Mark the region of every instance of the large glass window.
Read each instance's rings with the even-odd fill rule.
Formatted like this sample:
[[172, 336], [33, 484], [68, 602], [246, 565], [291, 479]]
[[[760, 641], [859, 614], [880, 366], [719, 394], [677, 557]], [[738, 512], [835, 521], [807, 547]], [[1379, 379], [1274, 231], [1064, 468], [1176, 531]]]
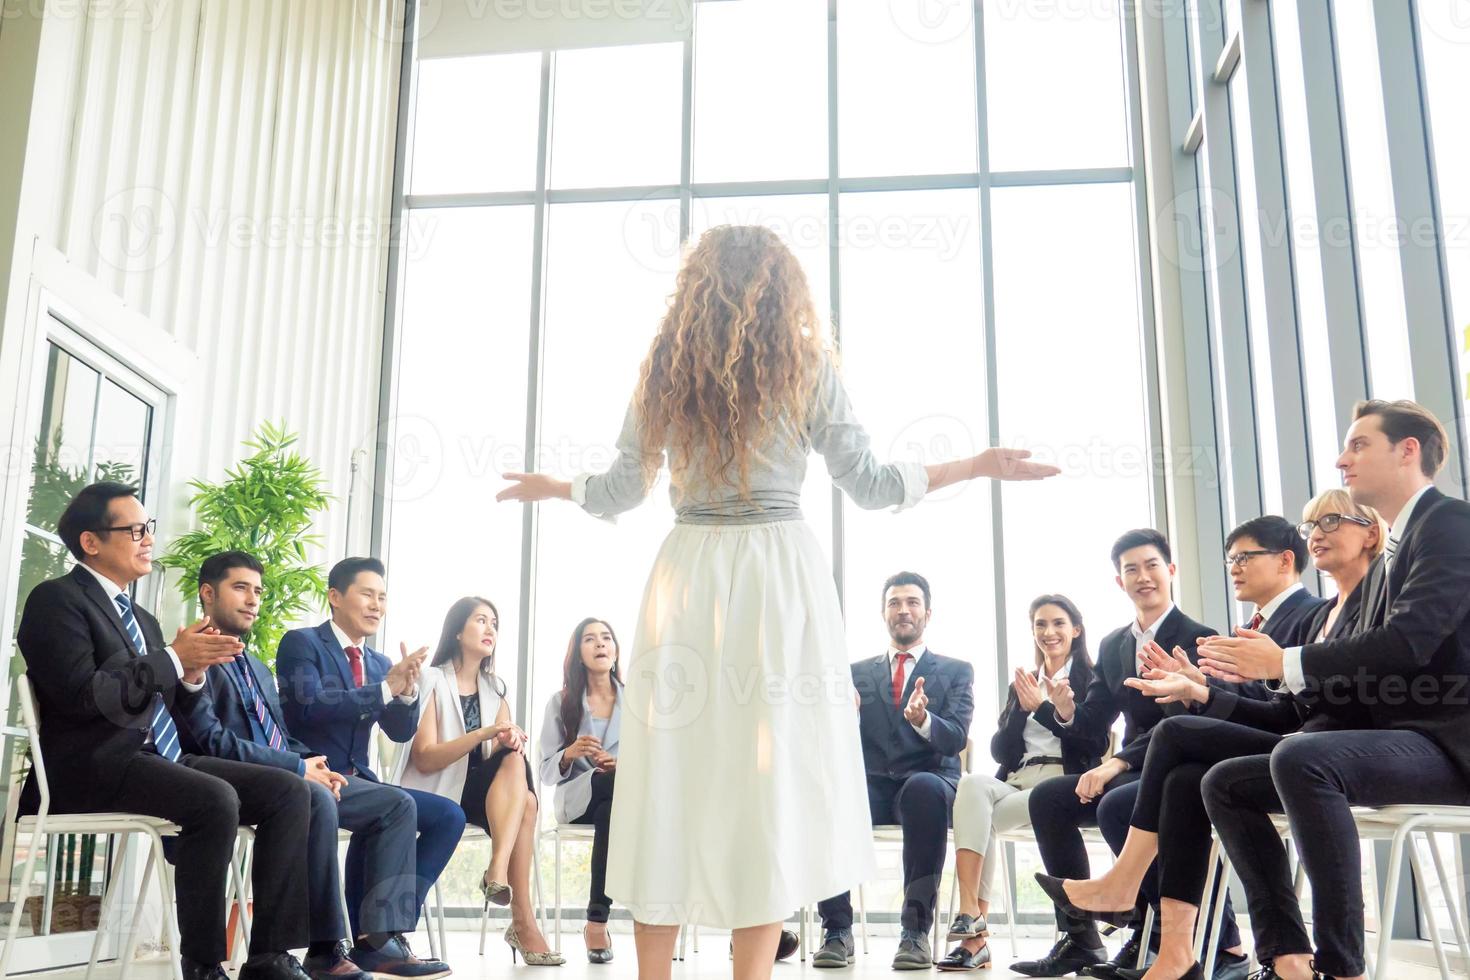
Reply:
[[[528, 420], [538, 433], [532, 465], [565, 478], [607, 466], [643, 357], [665, 311], [688, 240], [721, 223], [771, 226], [795, 252], [839, 351], [848, 390], [881, 458], [938, 460], [975, 452], [989, 442], [988, 378], [1001, 371], [1001, 424], [1007, 439], [1099, 451], [1105, 460], [1071, 465], [1066, 487], [1049, 488], [1041, 512], [1024, 487], [1005, 491], [1006, 554], [992, 548], [993, 492], [985, 483], [951, 489], [899, 516], [837, 502], [823, 461], [811, 458], [801, 506], [844, 586], [850, 660], [875, 656], [887, 646], [878, 593], [886, 576], [907, 567], [931, 577], [936, 601], [932, 646], [976, 665], [975, 765], [980, 768], [1003, 694], [996, 666], [1030, 657], [1024, 622], [1028, 590], [1068, 587], [1101, 622], [1121, 620], [1105, 546], [1123, 528], [1154, 521], [1150, 491], [1138, 283], [1120, 3], [1064, 4], [1053, 14], [986, 4], [988, 79], [976, 77], [979, 30], [970, 5], [840, 0], [832, 23], [826, 0], [748, 0], [697, 4], [692, 43], [553, 52], [548, 112], [540, 119], [541, 56], [504, 55], [419, 65], [412, 192], [436, 196], [408, 213], [407, 258], [395, 373], [397, 421], [386, 505], [392, 602], [387, 647], [431, 641], [455, 596], [482, 593], [500, 604], [500, 672], [530, 707], [518, 723], [537, 730], [545, 701], [559, 686], [570, 631], [583, 616], [607, 617], [629, 649], [647, 572], [671, 521], [666, 474], [643, 507], [605, 523], [563, 503], [539, 505], [535, 539], [524, 539], [522, 508], [492, 503], [502, 472], [523, 468]], [[1034, 363], [1079, 325], [1085, 319], [1090, 367], [1106, 363], [1116, 400], [1089, 420], [1087, 434], [1066, 431], [1028, 379], [1074, 370]], [[995, 192], [995, 278], [986, 277], [978, 100], [989, 109], [992, 164], [1040, 186]], [[1096, 568], [1059, 583], [1047, 552], [1082, 540], [1102, 557]], [[451, 865], [446, 899], [468, 902], [484, 854], [469, 849]], [[995, 581], [1015, 574], [1006, 651], [996, 650]], [[988, 362], [986, 283], [994, 282], [1001, 356]], [[1096, 528], [1051, 515], [1088, 513], [1098, 499], [1121, 501]], [[536, 200], [535, 146], [544, 137], [550, 153], [549, 192]], [[488, 205], [471, 193], [512, 190], [518, 203]], [[1056, 74], [1082, 67], [1089, 84], [1061, 87]], [[467, 88], [497, 91], [493, 106], [462, 98]], [[586, 856], [569, 847], [567, 859], [578, 875]], [[518, 621], [530, 585], [532, 620]], [[835, 131], [839, 160], [833, 170], [828, 139]], [[678, 187], [687, 154], [691, 183]]]

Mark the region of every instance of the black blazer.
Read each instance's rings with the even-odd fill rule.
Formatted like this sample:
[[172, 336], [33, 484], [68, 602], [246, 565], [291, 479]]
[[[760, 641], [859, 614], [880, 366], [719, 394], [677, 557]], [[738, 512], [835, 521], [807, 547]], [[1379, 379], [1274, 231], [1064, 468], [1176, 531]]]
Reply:
[[[1352, 730], [1372, 727], [1366, 712], [1339, 684], [1329, 690], [1329, 696], [1296, 695], [1282, 688], [1271, 692], [1266, 700], [1246, 693], [1232, 685], [1217, 685], [1212, 682], [1210, 699], [1202, 714], [1282, 735], [1296, 731]], [[1281, 630], [1285, 637], [1271, 636], [1284, 648], [1308, 642], [1320, 634], [1333, 605], [1333, 600], [1318, 600], [1309, 619], [1290, 630]], [[1328, 639], [1351, 635], [1357, 628], [1364, 582], [1360, 582], [1344, 600], [1343, 608], [1327, 635]]]
[[903, 716], [903, 710], [892, 703], [892, 682], [886, 654], [851, 664], [853, 682], [860, 696], [859, 725], [867, 775], [903, 779], [918, 772], [934, 772], [956, 787], [962, 773], [959, 756], [965, 746], [973, 714], [973, 666], [967, 662], [939, 655], [928, 649], [906, 679], [902, 702], [906, 704], [919, 677], [923, 677], [932, 724], [929, 741], [920, 736]]
[[[1268, 621], [1263, 624], [1261, 632], [1273, 639], [1279, 646], [1286, 648], [1301, 645], [1316, 635], [1311, 626], [1320, 614], [1325, 621], [1325, 614], [1320, 611], [1331, 606], [1332, 600], [1317, 597], [1305, 589], [1300, 589], [1287, 598]], [[1320, 621], [1317, 627], [1320, 631]]]
[[[86, 568], [76, 567], [67, 575], [41, 583], [29, 595], [22, 615], [17, 639], [40, 710], [40, 747], [50, 778], [52, 808], [58, 812], [108, 811], [127, 763], [144, 748], [156, 694], [171, 704], [182, 686], [157, 621], [144, 609], [133, 607], [148, 654], [139, 656], [124, 627], [116, 607], [95, 577]], [[22, 813], [34, 812], [40, 802], [32, 773], [22, 794]]]
[[216, 665], [207, 670], [203, 689], [198, 692], [182, 691], [173, 704], [172, 712], [184, 751], [300, 772], [303, 758], [320, 755], [288, 732], [278, 698], [276, 680], [265, 665], [247, 651], [239, 660], [252, 672], [256, 690], [284, 741], [284, 749], [274, 749], [255, 741], [250, 712], [235, 665]]
[[[1000, 767], [995, 777], [1003, 781], [1020, 766], [1025, 753], [1024, 730], [1031, 713], [1023, 710], [1019, 704], [1013, 683], [1008, 688], [1007, 702], [1001, 713], [996, 732], [991, 739], [991, 754]], [[1060, 738], [1064, 773], [1080, 774], [1098, 765], [1108, 745], [1108, 734], [1062, 726], [1051, 713], [1045, 720], [1038, 714], [1037, 721]], [[1068, 675], [1073, 691], [1086, 692], [1094, 674], [1091, 664], [1083, 657], [1073, 656]]]
[[1336, 684], [1345, 684], [1366, 708], [1374, 729], [1417, 731], [1436, 742], [1470, 780], [1470, 502], [1450, 497], [1431, 487], [1416, 505], [1403, 530], [1395, 558], [1385, 577], [1384, 558], [1376, 559], [1363, 583], [1362, 612], [1354, 633], [1305, 646], [1300, 657], [1308, 691], [1330, 692]]
[[[1137, 676], [1135, 643], [1131, 623], [1108, 634], [1102, 641], [1094, 678], [1076, 707], [1070, 727], [1080, 727], [1105, 738], [1120, 713], [1126, 719], [1122, 746], [1114, 755], [1135, 769], [1141, 768], [1152, 728], [1167, 715], [1186, 713], [1186, 709], [1177, 704], [1161, 705], [1137, 690], [1124, 686], [1124, 679]], [[1197, 660], [1197, 638], [1215, 634], [1214, 630], [1189, 618], [1176, 605], [1158, 626], [1155, 641], [1168, 652], [1176, 646], [1183, 648], [1192, 662]], [[1041, 723], [1055, 722], [1054, 708], [1048, 701], [1038, 708], [1036, 715]]]

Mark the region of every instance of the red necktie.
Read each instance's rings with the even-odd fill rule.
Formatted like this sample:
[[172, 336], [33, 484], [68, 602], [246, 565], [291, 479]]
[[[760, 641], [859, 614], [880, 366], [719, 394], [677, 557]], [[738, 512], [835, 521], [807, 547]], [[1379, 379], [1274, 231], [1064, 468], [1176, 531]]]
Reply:
[[1259, 630], [1264, 621], [1262, 614], [1258, 611], [1254, 615], [1247, 628], [1253, 631]]
[[910, 657], [909, 653], [896, 653], [897, 667], [892, 682], [892, 694], [895, 707], [902, 707], [902, 697], [905, 685], [905, 661]]
[[350, 662], [355, 687], [361, 687], [364, 682], [364, 677], [362, 659], [362, 651], [357, 647], [354, 646], [345, 648], [345, 652]]

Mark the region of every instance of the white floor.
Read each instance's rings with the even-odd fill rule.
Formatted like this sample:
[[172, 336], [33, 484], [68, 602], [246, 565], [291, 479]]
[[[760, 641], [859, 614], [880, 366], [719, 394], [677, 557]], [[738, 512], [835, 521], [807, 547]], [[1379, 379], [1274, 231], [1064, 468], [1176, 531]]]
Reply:
[[[527, 967], [524, 963], [512, 967], [509, 950], [492, 922], [484, 957], [478, 955], [479, 931], [450, 930], [448, 960], [459, 980], [498, 980], [514, 975], [529, 979], [533, 976], [551, 980], [636, 980], [636, 962], [631, 935], [624, 923], [615, 924], [613, 937], [614, 963], [594, 966], [586, 962], [580, 934], [571, 928], [563, 938], [562, 951], [568, 963], [560, 968]], [[884, 980], [925, 975], [921, 973], [898, 974], [890, 969], [890, 961], [897, 942], [895, 935], [873, 935], [868, 955], [859, 950], [857, 962], [847, 970], [817, 970], [793, 957], [776, 965], [772, 980]], [[686, 959], [673, 965], [673, 980], [712, 980], [731, 976], [727, 934], [705, 932], [700, 935], [699, 952], [686, 948]], [[995, 969], [977, 974], [977, 980], [1017, 976], [1006, 968], [1012, 961], [1007, 937], [994, 937]], [[139, 961], [130, 972], [129, 980], [167, 980], [168, 972], [165, 961]], [[1395, 963], [1392, 980], [1428, 980], [1439, 975], [1434, 967], [1417, 967], [1401, 961]], [[1050, 936], [1020, 939], [1020, 959], [1043, 955], [1051, 946]], [[49, 980], [78, 980], [84, 971], [55, 971], [43, 975]], [[422, 931], [413, 938], [413, 947], [421, 955], [428, 955], [427, 937]], [[99, 970], [97, 980], [109, 980], [118, 973], [115, 963]], [[927, 975], [938, 978], [936, 970]]]

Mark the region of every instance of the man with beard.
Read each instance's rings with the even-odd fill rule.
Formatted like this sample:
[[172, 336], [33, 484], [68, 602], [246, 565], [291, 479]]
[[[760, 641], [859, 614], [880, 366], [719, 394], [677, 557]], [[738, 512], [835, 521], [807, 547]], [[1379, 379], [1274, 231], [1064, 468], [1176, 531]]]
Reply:
[[[934, 959], [928, 938], [944, 861], [951, 812], [961, 772], [960, 752], [964, 749], [973, 713], [973, 668], [969, 663], [930, 652], [922, 639], [931, 616], [929, 583], [917, 573], [899, 572], [884, 583], [882, 612], [892, 642], [885, 654], [852, 664], [853, 680], [859, 695], [859, 717], [871, 816], [874, 824], [899, 824], [903, 831], [904, 898], [901, 939], [892, 967], [899, 970], [928, 969]], [[824, 944], [813, 960], [814, 967], [835, 968], [849, 965], [855, 957], [849, 892], [818, 903], [824, 929]]]

